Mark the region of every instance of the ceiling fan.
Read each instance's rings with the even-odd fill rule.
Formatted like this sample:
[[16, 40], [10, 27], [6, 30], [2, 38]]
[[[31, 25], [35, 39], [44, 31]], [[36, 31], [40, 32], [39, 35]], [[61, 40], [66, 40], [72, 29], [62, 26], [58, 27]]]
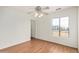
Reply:
[[50, 9], [47, 5], [46, 7], [36, 6], [34, 10], [35, 11], [29, 12], [27, 13], [29, 14], [33, 14], [35, 18], [36, 17], [40, 17], [39, 18], [45, 15], [47, 15], [49, 14], [43, 11], [46, 10]]

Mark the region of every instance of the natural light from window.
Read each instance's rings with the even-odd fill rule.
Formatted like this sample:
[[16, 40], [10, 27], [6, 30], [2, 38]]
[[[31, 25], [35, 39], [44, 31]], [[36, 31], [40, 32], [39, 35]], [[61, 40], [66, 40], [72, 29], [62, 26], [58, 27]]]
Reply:
[[52, 26], [53, 32], [53, 36], [56, 36], [67, 37], [69, 36], [69, 17], [57, 17], [59, 18], [54, 18], [52, 21]]

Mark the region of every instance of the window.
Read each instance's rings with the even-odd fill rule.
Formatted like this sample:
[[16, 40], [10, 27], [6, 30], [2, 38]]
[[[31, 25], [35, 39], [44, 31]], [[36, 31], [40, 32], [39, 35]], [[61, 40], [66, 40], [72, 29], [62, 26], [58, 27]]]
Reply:
[[54, 36], [59, 36], [59, 18], [54, 18], [52, 22], [53, 27], [52, 25], [53, 29], [52, 27], [53, 31]]
[[69, 35], [69, 17], [61, 17], [57, 18], [54, 18], [52, 21], [52, 26], [53, 32], [53, 36], [57, 36], [68, 37]]

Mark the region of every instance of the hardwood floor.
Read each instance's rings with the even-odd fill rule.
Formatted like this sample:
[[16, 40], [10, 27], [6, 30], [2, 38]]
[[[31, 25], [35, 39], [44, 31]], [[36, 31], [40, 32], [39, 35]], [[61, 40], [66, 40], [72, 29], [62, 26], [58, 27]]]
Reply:
[[18, 45], [7, 48], [6, 48], [2, 50], [0, 50], [1, 53], [76, 53], [77, 51], [77, 49], [75, 48], [73, 48], [65, 46], [58, 44], [45, 41], [32, 38], [32, 40], [28, 42], [23, 43]]

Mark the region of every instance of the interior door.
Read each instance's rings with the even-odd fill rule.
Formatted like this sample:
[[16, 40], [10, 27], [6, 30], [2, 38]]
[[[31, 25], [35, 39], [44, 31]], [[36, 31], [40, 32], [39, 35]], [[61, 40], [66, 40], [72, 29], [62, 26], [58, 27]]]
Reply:
[[36, 31], [36, 24], [35, 20], [31, 20], [31, 37], [35, 37]]

